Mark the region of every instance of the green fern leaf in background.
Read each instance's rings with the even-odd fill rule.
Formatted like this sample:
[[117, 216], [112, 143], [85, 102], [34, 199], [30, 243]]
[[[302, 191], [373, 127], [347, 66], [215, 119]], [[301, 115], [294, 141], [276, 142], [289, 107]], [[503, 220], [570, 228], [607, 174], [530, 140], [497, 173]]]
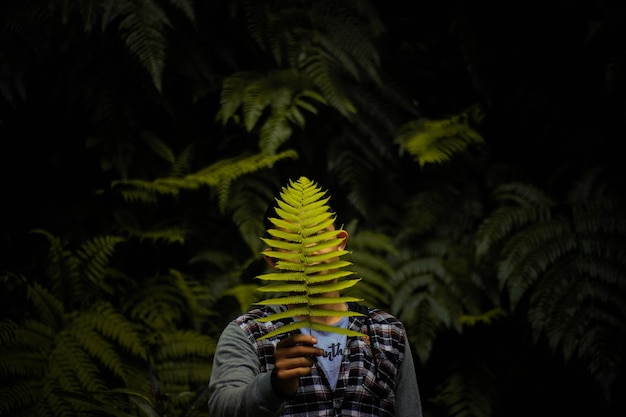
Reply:
[[397, 142], [409, 152], [419, 163], [422, 167], [428, 163], [441, 163], [449, 160], [454, 156], [465, 152], [472, 146], [479, 146], [485, 143], [483, 136], [474, 128], [474, 123], [482, 118], [478, 107], [473, 107], [457, 115], [438, 120], [431, 120], [423, 118], [408, 123], [401, 127], [396, 138]]
[[477, 236], [477, 255], [481, 258], [497, 259], [499, 284], [508, 296], [511, 309], [526, 309], [536, 342], [545, 337], [552, 351], [560, 351], [567, 362], [576, 356], [587, 362], [588, 369], [605, 392], [609, 392], [617, 376], [617, 370], [623, 362], [620, 341], [626, 335], [624, 299], [626, 295], [626, 271], [624, 264], [626, 249], [626, 221], [623, 201], [597, 193], [589, 201], [589, 190], [602, 190], [608, 187], [597, 179], [598, 171], [592, 170], [580, 178], [571, 189], [566, 202], [560, 204], [540, 190], [530, 184], [514, 183], [501, 185], [495, 194], [501, 205], [483, 223]]
[[118, 180], [113, 182], [112, 186], [119, 189], [125, 199], [129, 201], [141, 201], [155, 204], [158, 200], [155, 195], [177, 195], [183, 190], [195, 190], [205, 186], [217, 189], [220, 209], [225, 210], [232, 182], [242, 176], [272, 166], [277, 162], [284, 159], [297, 159], [298, 155], [294, 150], [286, 150], [276, 154], [263, 154], [245, 155], [233, 158], [223, 159], [198, 171], [182, 177], [161, 177], [151, 181], [139, 179]]

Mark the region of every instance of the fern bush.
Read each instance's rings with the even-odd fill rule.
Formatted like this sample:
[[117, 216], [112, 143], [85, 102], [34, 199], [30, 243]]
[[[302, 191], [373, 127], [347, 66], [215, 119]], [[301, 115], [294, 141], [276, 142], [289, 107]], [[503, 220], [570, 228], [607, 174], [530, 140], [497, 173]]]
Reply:
[[128, 291], [122, 283], [129, 284], [130, 278], [111, 266], [116, 250], [125, 239], [118, 236], [95, 237], [80, 245], [77, 250], [70, 250], [55, 236], [43, 230], [35, 230], [36, 234], [48, 238], [49, 246], [46, 280], [33, 282], [25, 275], [6, 273], [0, 276], [3, 291], [9, 291], [23, 308], [0, 322], [0, 415], [23, 416], [53, 416], [140, 415], [206, 415], [207, 411], [198, 406], [206, 401], [208, 381], [215, 344], [214, 338], [182, 325], [186, 317], [207, 317], [204, 290], [187, 276], [172, 270], [167, 277], [153, 278], [143, 290], [135, 286], [134, 291]]
[[624, 364], [622, 346], [626, 336], [626, 310], [623, 301], [626, 297], [626, 269], [623, 264], [626, 257], [626, 206], [623, 199], [598, 190], [607, 190], [607, 184], [599, 181], [597, 169], [583, 174], [571, 188], [566, 201], [559, 201], [534, 185], [518, 182], [503, 184], [494, 191], [498, 206], [482, 224], [477, 235], [477, 253], [480, 260], [496, 261], [498, 283], [511, 309], [524, 312], [532, 329], [535, 343], [545, 342], [553, 352], [558, 353], [568, 362], [575, 359], [583, 362], [608, 399], [614, 394], [614, 385]]

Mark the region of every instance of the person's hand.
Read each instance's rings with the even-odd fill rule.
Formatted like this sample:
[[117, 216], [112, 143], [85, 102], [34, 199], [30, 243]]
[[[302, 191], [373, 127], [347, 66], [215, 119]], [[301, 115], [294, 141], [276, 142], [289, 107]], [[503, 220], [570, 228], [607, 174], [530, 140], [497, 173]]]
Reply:
[[287, 397], [293, 395], [298, 389], [300, 377], [310, 374], [314, 362], [312, 357], [324, 355], [324, 351], [314, 346], [318, 340], [312, 336], [304, 334], [297, 334], [289, 337], [278, 342], [274, 353], [275, 371], [275, 377], [273, 387], [278, 395]]

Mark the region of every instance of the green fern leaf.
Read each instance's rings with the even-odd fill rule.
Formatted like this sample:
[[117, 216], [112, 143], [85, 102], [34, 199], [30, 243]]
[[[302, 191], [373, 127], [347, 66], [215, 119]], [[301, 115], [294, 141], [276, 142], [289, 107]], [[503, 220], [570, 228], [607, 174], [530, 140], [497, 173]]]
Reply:
[[230, 121], [238, 123], [242, 120], [246, 131], [251, 132], [257, 128], [260, 132], [259, 146], [264, 154], [275, 154], [280, 146], [292, 135], [292, 126], [305, 127], [306, 119], [302, 111], [306, 111], [313, 114], [317, 113], [316, 103], [325, 104], [325, 99], [315, 88], [308, 79], [297, 72], [290, 69], [272, 72], [266, 75], [249, 72], [239, 72], [226, 79], [223, 84], [221, 96], [221, 107], [215, 119], [225, 125]]
[[168, 162], [173, 164], [176, 160], [174, 153], [164, 140], [163, 140], [153, 132], [149, 131], [140, 131], [140, 137], [157, 156]]
[[98, 236], [84, 243], [77, 252], [77, 256], [81, 259], [83, 266], [83, 271], [87, 278], [100, 289], [104, 290], [108, 293], [112, 293], [113, 289], [109, 285], [105, 283], [107, 268], [109, 264], [109, 260], [113, 254], [116, 245], [126, 240], [124, 238], [115, 236]]
[[445, 119], [437, 120], [422, 119], [408, 123], [399, 130], [396, 141], [406, 149], [419, 163], [422, 167], [428, 163], [440, 163], [450, 160], [454, 155], [465, 151], [471, 146], [483, 145], [485, 141], [481, 134], [472, 126], [473, 108]]
[[179, 330], [172, 332], [164, 332], [159, 335], [160, 343], [157, 351], [155, 355], [155, 359], [159, 360], [183, 358], [191, 356], [196, 356], [208, 358], [214, 353], [216, 344], [215, 340], [208, 336], [195, 331], [183, 330]]
[[148, 354], [141, 338], [136, 324], [131, 322], [114, 308], [111, 304], [104, 302], [100, 302], [93, 307], [89, 312], [82, 313], [77, 320], [81, 321], [85, 320], [89, 323], [88, 326], [92, 328], [110, 340], [113, 340], [133, 354], [145, 360], [148, 360]]
[[395, 291], [390, 282], [395, 273], [394, 269], [389, 260], [395, 258], [398, 252], [389, 236], [371, 231], [363, 230], [356, 233], [350, 231], [352, 252], [345, 257], [354, 264], [354, 269], [357, 276], [363, 277], [362, 283], [350, 291], [350, 295], [356, 295], [367, 299], [370, 305], [377, 305], [381, 307], [388, 305], [388, 300]]
[[[269, 221], [276, 227], [267, 231], [271, 238], [261, 238], [271, 248], [263, 252], [264, 255], [276, 259], [276, 267], [280, 272], [259, 275], [255, 278], [271, 283], [260, 287], [259, 291], [269, 293], [287, 293], [288, 295], [258, 301], [258, 305], [278, 304], [295, 306], [285, 312], [272, 314], [267, 320], [260, 318], [260, 322], [289, 317], [306, 317], [267, 334], [259, 339], [264, 339], [305, 327], [333, 331], [340, 330], [330, 326], [322, 326], [310, 317], [329, 316], [360, 315], [360, 313], [346, 312], [322, 309], [319, 305], [336, 304], [361, 300], [354, 297], [324, 297], [319, 295], [333, 292], [337, 292], [353, 287], [360, 279], [342, 279], [355, 273], [340, 269], [353, 264], [338, 258], [350, 252], [336, 248], [343, 240], [337, 238], [337, 230], [327, 230], [335, 221], [334, 215], [327, 204], [330, 198], [316, 183], [305, 177], [300, 177], [296, 182], [290, 181], [289, 185], [283, 188], [275, 208], [278, 218], [270, 217]], [[361, 335], [357, 332], [348, 332], [341, 330], [342, 334]]]
[[[271, 167], [278, 161], [289, 158], [297, 160], [298, 154], [293, 150], [286, 150], [277, 154], [269, 154], [263, 153], [251, 155], [244, 155], [229, 159], [222, 159], [216, 163], [184, 177], [163, 177], [150, 181], [138, 179], [120, 180], [112, 182], [112, 187], [119, 187], [124, 198], [148, 202], [158, 202], [154, 194], [172, 195], [176, 196], [183, 190], [195, 190], [203, 186], [207, 186], [217, 190], [220, 209], [224, 211], [228, 200], [231, 183], [235, 180], [247, 174], [266, 168]], [[159, 236], [167, 236], [167, 234], [155, 232]]]
[[28, 287], [28, 297], [31, 301], [33, 306], [33, 311], [37, 313], [37, 318], [48, 326], [53, 329], [61, 329], [63, 322], [64, 307], [62, 303], [47, 290], [37, 283], [32, 284], [34, 285]]
[[[276, 330], [268, 333], [256, 340], [262, 340], [278, 336], [287, 333], [306, 328], [322, 331], [331, 332], [357, 337], [364, 335], [362, 333], [343, 328], [338, 328], [334, 326], [330, 326], [319, 323], [306, 321], [297, 321], [287, 324]], [[340, 316], [335, 310], [333, 316]]]
[[529, 321], [536, 343], [543, 338], [555, 352], [560, 351], [566, 361], [575, 358], [586, 362], [588, 370], [607, 395], [611, 390], [622, 362], [623, 348], [618, 341], [623, 339], [626, 332], [626, 308], [623, 303], [626, 293], [624, 260], [626, 247], [623, 236], [626, 229], [624, 201], [602, 194], [608, 187], [600, 178], [601, 171], [592, 170], [575, 183], [567, 196], [567, 201], [561, 203], [535, 187], [526, 184], [512, 183], [497, 187], [496, 196], [502, 204], [484, 222], [478, 235], [478, 252], [481, 257], [489, 257], [489, 262], [498, 264], [498, 278], [501, 288], [505, 289], [513, 308], [527, 308]]
[[129, 50], [139, 61], [151, 76], [155, 88], [160, 92], [162, 85], [162, 74], [166, 53], [165, 31], [172, 25], [163, 9], [156, 2], [122, 3], [126, 6], [119, 15], [120, 19], [119, 29]]
[[497, 392], [495, 379], [493, 375], [485, 364], [481, 362], [470, 362], [469, 366], [463, 367], [456, 366], [452, 371], [450, 376], [444, 381], [441, 391], [435, 401], [435, 403], [446, 408], [446, 415], [453, 417], [488, 417], [494, 415], [494, 406]]
[[[41, 401], [41, 395], [43, 382], [40, 380], [27, 380], [15, 381], [10, 384], [4, 384], [0, 393], [0, 415], [5, 416], [20, 416], [28, 417], [38, 415], [34, 405]], [[73, 415], [68, 413], [67, 415]]]

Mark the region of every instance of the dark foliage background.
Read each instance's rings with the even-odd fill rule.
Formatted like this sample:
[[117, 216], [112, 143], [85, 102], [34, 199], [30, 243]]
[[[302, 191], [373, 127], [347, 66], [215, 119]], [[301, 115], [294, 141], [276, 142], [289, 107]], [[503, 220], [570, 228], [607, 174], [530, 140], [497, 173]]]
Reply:
[[305, 175], [330, 190], [331, 204], [350, 233], [355, 267], [363, 279], [356, 291], [370, 304], [387, 309], [407, 323], [426, 416], [623, 415], [626, 274], [623, 143], [626, 131], [626, 7], [619, 1], [441, 1], [437, 2], [351, 1], [87, 1], [63, 2], [31, 0], [0, 5], [0, 173], [2, 180], [0, 267], [2, 322], [0, 328], [0, 415], [92, 416], [99, 415], [204, 415], [214, 343], [226, 322], [259, 298], [254, 277], [265, 270], [260, 258], [263, 211], [287, 181]]

